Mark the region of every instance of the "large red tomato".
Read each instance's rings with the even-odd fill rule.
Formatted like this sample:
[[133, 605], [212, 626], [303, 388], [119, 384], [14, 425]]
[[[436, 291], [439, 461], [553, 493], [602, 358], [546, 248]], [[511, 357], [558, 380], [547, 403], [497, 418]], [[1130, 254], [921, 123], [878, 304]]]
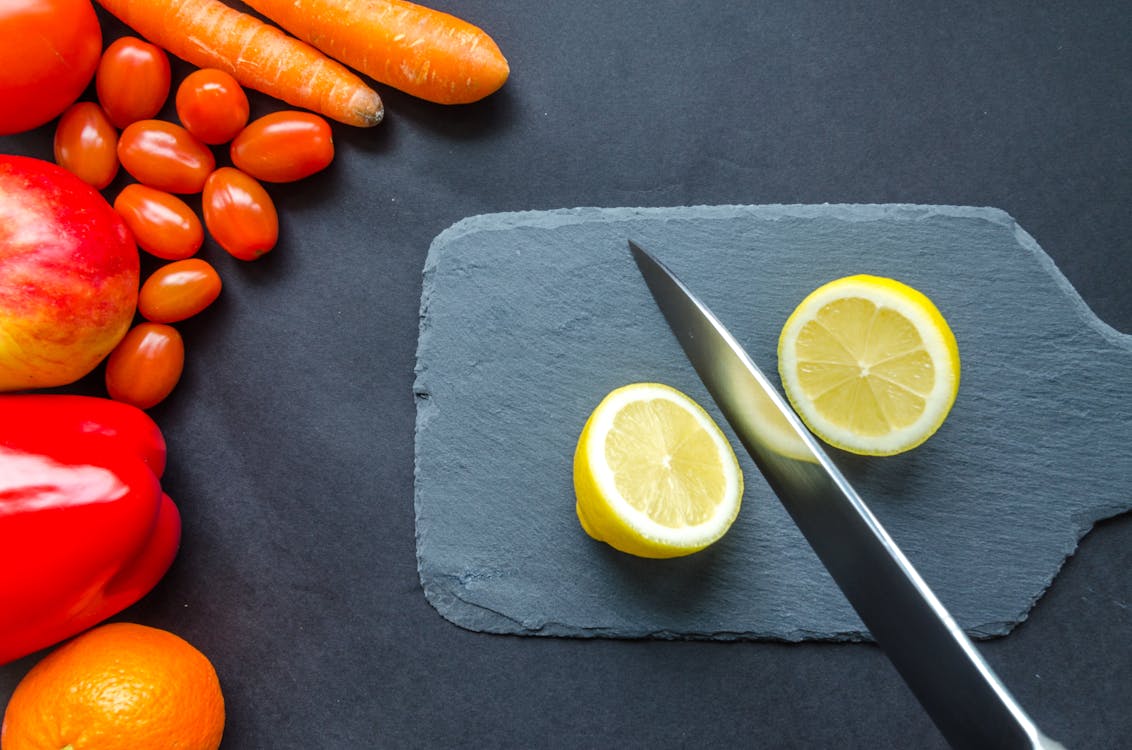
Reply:
[[93, 78], [102, 50], [102, 35], [98, 19], [90, 0], [3, 0], [0, 4], [0, 135], [22, 132], [45, 124], [60, 114], [80, 96]]

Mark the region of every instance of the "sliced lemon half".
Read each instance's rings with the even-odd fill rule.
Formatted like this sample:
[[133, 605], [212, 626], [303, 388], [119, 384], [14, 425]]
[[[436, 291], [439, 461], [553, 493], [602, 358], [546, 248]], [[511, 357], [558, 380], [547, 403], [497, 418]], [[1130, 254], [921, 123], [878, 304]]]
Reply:
[[785, 393], [802, 420], [820, 439], [843, 450], [866, 455], [893, 455], [920, 445], [939, 429], [955, 402], [960, 378], [960, 360], [956, 339], [942, 314], [926, 295], [894, 279], [858, 274], [833, 281], [815, 290], [803, 300], [786, 321], [779, 338], [778, 366]]
[[614, 390], [605, 397], [590, 415], [581, 433], [574, 456], [574, 480], [577, 516], [588, 535], [624, 552], [642, 557], [665, 558], [687, 555], [703, 549], [720, 539], [731, 526], [739, 511], [743, 489], [742, 471], [727, 439], [710, 415], [689, 396], [665, 384], [637, 382]]

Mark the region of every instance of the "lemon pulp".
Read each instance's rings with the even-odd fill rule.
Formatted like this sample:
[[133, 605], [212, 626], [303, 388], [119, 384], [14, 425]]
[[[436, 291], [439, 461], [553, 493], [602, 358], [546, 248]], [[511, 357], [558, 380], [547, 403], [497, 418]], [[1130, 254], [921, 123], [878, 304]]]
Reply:
[[786, 321], [779, 339], [779, 371], [788, 399], [808, 427], [821, 439], [844, 450], [867, 455], [889, 455], [906, 451], [922, 443], [939, 429], [956, 399], [959, 381], [959, 354], [954, 334], [934, 304], [918, 290], [892, 279], [859, 274], [828, 283], [807, 296]]
[[713, 420], [692, 398], [664, 384], [636, 383], [614, 390], [595, 408], [582, 431], [575, 454], [574, 471], [577, 516], [585, 532], [623, 552], [646, 557], [672, 557], [690, 554], [713, 544], [729, 529], [739, 510], [743, 484], [740, 468], [728, 441]]

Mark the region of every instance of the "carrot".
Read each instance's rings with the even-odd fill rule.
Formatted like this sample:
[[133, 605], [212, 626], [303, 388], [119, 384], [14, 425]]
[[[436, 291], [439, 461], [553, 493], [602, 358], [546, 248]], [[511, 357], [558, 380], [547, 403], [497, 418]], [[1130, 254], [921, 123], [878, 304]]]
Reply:
[[352, 71], [305, 43], [289, 36], [279, 29], [216, 0], [97, 0], [106, 10], [154, 44], [198, 67], [220, 69], [232, 75], [244, 86], [350, 125], [373, 126], [383, 119], [384, 107], [378, 94]]
[[312, 44], [330, 56], [382, 83], [428, 101], [444, 104], [458, 104], [474, 102], [498, 90], [508, 78], [509, 66], [492, 37], [477, 27], [451, 15], [402, 0], [243, 0], [250, 6], [296, 36]]

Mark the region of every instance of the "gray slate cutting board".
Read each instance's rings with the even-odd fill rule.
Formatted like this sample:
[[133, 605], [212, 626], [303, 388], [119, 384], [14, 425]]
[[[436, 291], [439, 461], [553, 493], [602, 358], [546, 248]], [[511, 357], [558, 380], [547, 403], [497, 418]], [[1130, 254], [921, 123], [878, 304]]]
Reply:
[[[901, 456], [871, 460], [834, 452], [835, 460], [961, 626], [976, 637], [1003, 635], [1024, 618], [1093, 523], [1131, 508], [1132, 342], [1094, 317], [1035, 241], [1006, 214], [996, 209], [900, 205], [686, 207], [666, 209], [583, 209], [476, 216], [461, 221], [435, 238], [425, 265], [418, 351], [415, 509], [420, 580], [428, 600], [448, 620], [470, 630], [527, 635], [736, 639], [867, 639], [869, 635], [730, 432], [664, 322], [629, 256], [627, 237], [647, 246], [705, 300], [777, 384], [775, 341], [786, 316], [808, 292], [830, 279], [859, 272], [891, 276], [922, 290], [937, 303], [958, 337], [963, 366], [959, 399], [941, 430], [920, 448]], [[712, 413], [736, 445], [747, 483], [741, 515], [723, 541], [697, 555], [665, 562], [632, 558], [586, 537], [576, 521], [571, 476], [573, 449], [586, 417], [607, 392], [628, 382], [662, 381], [687, 392]]]

